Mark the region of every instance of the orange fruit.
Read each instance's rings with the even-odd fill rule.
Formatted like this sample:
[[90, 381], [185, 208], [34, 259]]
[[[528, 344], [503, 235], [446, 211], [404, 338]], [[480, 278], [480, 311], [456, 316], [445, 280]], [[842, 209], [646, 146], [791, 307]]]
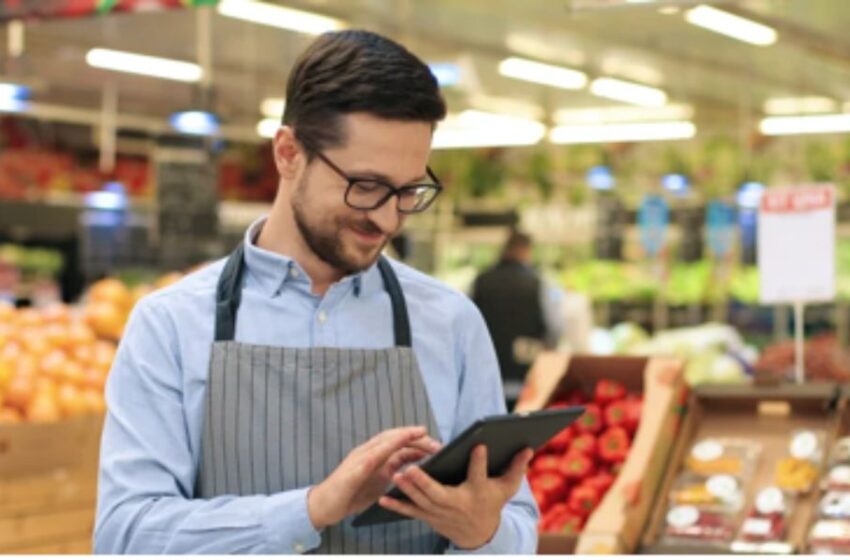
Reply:
[[123, 282], [114, 278], [107, 278], [94, 283], [89, 290], [89, 299], [94, 302], [107, 302], [123, 308], [128, 309], [133, 305], [133, 298], [131, 292]]
[[35, 394], [35, 380], [31, 377], [21, 376], [19, 375], [12, 378], [7, 387], [4, 406], [14, 408], [21, 412], [25, 411], [29, 405]]
[[0, 323], [10, 322], [17, 313], [15, 306], [5, 300], [0, 302]]
[[83, 382], [85, 375], [84, 367], [75, 361], [71, 360], [67, 360], [62, 369], [61, 376], [61, 380], [78, 385]]
[[59, 381], [44, 377], [37, 377], [35, 380], [35, 395], [32, 400], [42, 395], [49, 395], [54, 396], [58, 393]]
[[71, 355], [75, 361], [85, 366], [91, 365], [94, 359], [95, 355], [92, 345], [82, 345], [74, 348]]
[[33, 422], [54, 422], [61, 419], [61, 412], [55, 395], [48, 393], [38, 393], [26, 410], [26, 419]]
[[16, 409], [5, 407], [0, 407], [0, 425], [5, 424], [16, 424], [21, 423], [23, 419], [20, 413]]
[[57, 395], [57, 403], [62, 414], [67, 417], [84, 414], [87, 410], [87, 404], [83, 397], [81, 392], [77, 387], [70, 383], [63, 383], [59, 388]]
[[43, 320], [49, 324], [53, 324], [66, 325], [70, 320], [70, 312], [67, 306], [63, 304], [52, 304], [40, 310]]
[[68, 328], [69, 345], [75, 348], [95, 342], [96, 338], [94, 331], [85, 323], [81, 321], [73, 321]]
[[88, 324], [99, 337], [113, 340], [117, 340], [120, 336], [127, 318], [126, 312], [121, 309], [121, 307], [109, 302], [101, 301], [88, 304], [86, 307], [86, 319]]
[[81, 392], [81, 396], [85, 404], [85, 407], [88, 412], [99, 414], [105, 413], [106, 408], [105, 401], [101, 392], [93, 389], [83, 389]]
[[63, 369], [68, 359], [67, 355], [61, 350], [57, 349], [52, 351], [42, 359], [39, 361], [39, 373], [43, 376], [56, 380], [60, 379], [62, 377]]

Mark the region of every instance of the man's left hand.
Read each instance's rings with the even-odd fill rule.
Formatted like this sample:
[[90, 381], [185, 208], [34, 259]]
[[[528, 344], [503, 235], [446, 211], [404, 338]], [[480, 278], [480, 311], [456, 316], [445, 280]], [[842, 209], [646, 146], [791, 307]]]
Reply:
[[480, 444], [472, 452], [466, 481], [458, 486], [445, 486], [434, 480], [416, 465], [394, 475], [393, 482], [410, 498], [411, 502], [400, 501], [386, 496], [379, 499], [379, 504], [386, 509], [426, 522], [438, 533], [462, 549], [470, 550], [479, 548], [489, 542], [499, 528], [503, 506], [517, 493], [534, 452], [527, 448], [515, 456], [509, 469], [501, 477], [489, 478], [487, 470], [487, 448]]

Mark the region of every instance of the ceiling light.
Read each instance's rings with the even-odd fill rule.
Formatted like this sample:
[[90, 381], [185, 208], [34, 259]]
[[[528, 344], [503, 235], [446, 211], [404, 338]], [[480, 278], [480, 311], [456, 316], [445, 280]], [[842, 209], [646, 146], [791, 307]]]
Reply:
[[276, 134], [281, 125], [280, 117], [276, 118], [266, 118], [258, 122], [256, 128], [257, 134], [261, 137], [270, 139], [275, 137]]
[[553, 128], [550, 134], [550, 140], [557, 144], [581, 144], [594, 143], [655, 141], [693, 138], [696, 133], [696, 126], [690, 121], [669, 121], [667, 122], [591, 125], [564, 125]]
[[218, 14], [250, 22], [313, 35], [321, 34], [325, 32], [343, 29], [346, 25], [341, 20], [304, 11], [252, 0], [222, 0], [218, 5]]
[[460, 114], [451, 116], [441, 123], [435, 132], [431, 148], [438, 149], [536, 145], [545, 135], [545, 126], [541, 123], [534, 120], [473, 110], [467, 110]]
[[825, 97], [802, 97], [800, 98], [772, 98], [765, 101], [763, 109], [765, 113], [769, 115], [797, 115], [815, 113], [829, 113], [837, 111], [837, 104], [835, 100]]
[[260, 109], [262, 115], [266, 117], [273, 117], [280, 121], [284, 112], [285, 106], [285, 100], [282, 98], [266, 98], [261, 102]]
[[666, 6], [658, 9], [660, 14], [664, 15], [673, 15], [678, 14], [681, 10], [681, 8], [674, 6]]
[[98, 48], [93, 48], [86, 54], [86, 61], [90, 66], [108, 70], [131, 73], [185, 82], [197, 82], [202, 78], [203, 72], [200, 66], [193, 63], [127, 52]]
[[773, 28], [721, 10], [705, 5], [701, 5], [688, 11], [685, 16], [687, 21], [694, 25], [732, 38], [741, 41], [760, 46], [771, 45], [777, 41], [777, 33]]
[[685, 104], [671, 104], [660, 107], [639, 107], [623, 106], [593, 107], [573, 109], [562, 109], [555, 112], [554, 121], [560, 124], [603, 124], [607, 123], [675, 121], [682, 120], [690, 120], [694, 114], [693, 106]]
[[596, 96], [641, 106], [652, 107], [656, 107], [663, 106], [667, 100], [667, 96], [665, 92], [659, 89], [621, 80], [610, 78], [598, 78], [591, 83], [591, 92]]
[[27, 111], [30, 107], [29, 103], [25, 100], [20, 99], [0, 97], [0, 112], [18, 113]]
[[179, 112], [172, 114], [169, 120], [171, 126], [176, 130], [185, 134], [205, 136], [217, 134], [219, 127], [219, 119], [213, 114], [207, 111], [193, 110]]
[[850, 132], [850, 114], [833, 114], [828, 115], [787, 116], [781, 117], [768, 117], [761, 120], [760, 127], [761, 132], [766, 135], [786, 135], [805, 134], [838, 133]]
[[501, 61], [499, 65], [499, 73], [504, 76], [520, 80], [532, 82], [559, 88], [573, 90], [583, 88], [587, 83], [587, 76], [582, 72], [564, 67], [547, 64], [515, 57], [511, 57]]

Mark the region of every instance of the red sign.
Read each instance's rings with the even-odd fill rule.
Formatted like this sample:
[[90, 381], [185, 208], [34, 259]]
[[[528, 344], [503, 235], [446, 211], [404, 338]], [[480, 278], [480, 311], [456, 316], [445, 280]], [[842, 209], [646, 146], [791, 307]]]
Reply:
[[827, 186], [813, 186], [811, 187], [802, 187], [775, 189], [768, 189], [764, 194], [761, 201], [761, 210], [764, 212], [781, 213], [814, 211], [832, 207], [833, 203], [834, 192], [832, 188]]
[[19, 19], [62, 18], [86, 16], [118, 12], [141, 12], [183, 8], [192, 6], [216, 4], [218, 0], [0, 0], [0, 20]]

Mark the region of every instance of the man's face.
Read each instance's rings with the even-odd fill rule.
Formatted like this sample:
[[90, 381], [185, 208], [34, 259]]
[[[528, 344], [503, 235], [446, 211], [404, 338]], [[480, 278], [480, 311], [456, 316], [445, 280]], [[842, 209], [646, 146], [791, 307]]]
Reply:
[[[397, 198], [393, 197], [380, 208], [368, 211], [351, 209], [344, 201], [347, 182], [320, 159], [314, 157], [299, 181], [291, 199], [294, 218], [301, 234], [308, 246], [319, 258], [345, 274], [351, 274], [367, 269], [376, 261], [385, 245], [402, 227], [405, 217], [396, 210]], [[381, 179], [397, 187], [426, 180], [426, 168], [431, 142], [431, 126], [427, 123], [383, 120], [367, 114], [357, 113], [343, 117], [346, 141], [343, 146], [327, 150], [322, 153], [349, 176]]]

